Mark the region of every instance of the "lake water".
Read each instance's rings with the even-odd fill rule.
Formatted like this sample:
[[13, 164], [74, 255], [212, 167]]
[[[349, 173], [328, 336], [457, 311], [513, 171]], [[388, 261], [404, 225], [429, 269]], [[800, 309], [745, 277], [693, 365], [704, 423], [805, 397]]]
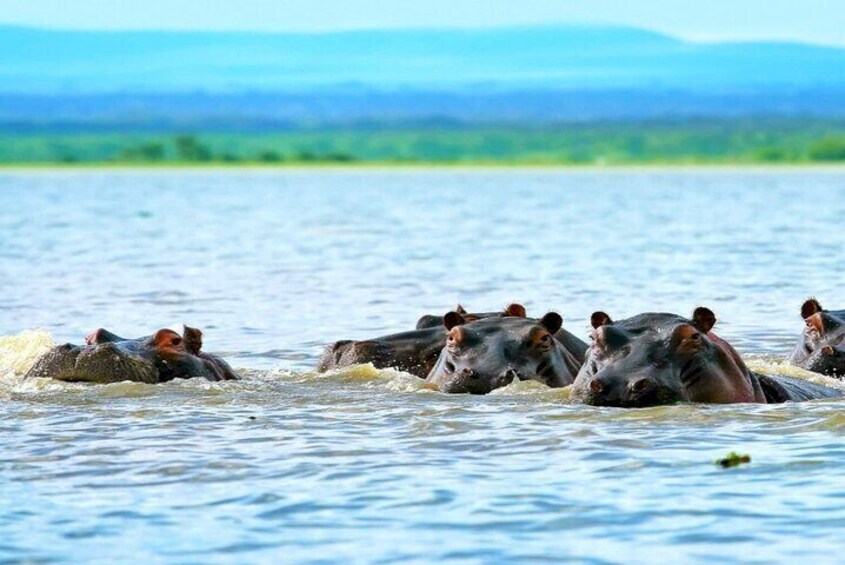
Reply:
[[[588, 562], [838, 562], [845, 528], [845, 402], [832, 401], [772, 406], [677, 406], [631, 411], [568, 405], [567, 392], [519, 382], [486, 397], [444, 395], [424, 388], [414, 376], [362, 367], [323, 376], [310, 372], [325, 343], [410, 329], [422, 313], [443, 313], [459, 302], [471, 310], [492, 310], [520, 300], [532, 315], [558, 310], [570, 331], [586, 338], [589, 314], [600, 308], [618, 319], [644, 311], [690, 313], [697, 304], [711, 307], [720, 319], [716, 331], [734, 343], [755, 370], [809, 376], [782, 363], [801, 330], [800, 303], [811, 294], [830, 307], [843, 308], [845, 170], [652, 170], [603, 172], [542, 170], [359, 170], [86, 171], [0, 172], [0, 343], [0, 561], [89, 562], [477, 562], [574, 560]], [[21, 379], [21, 374], [51, 343], [78, 342], [97, 326], [135, 337], [184, 323], [205, 329], [205, 349], [221, 353], [247, 376], [242, 382], [88, 385]], [[732, 450], [752, 455], [752, 464], [725, 471], [712, 462]]]

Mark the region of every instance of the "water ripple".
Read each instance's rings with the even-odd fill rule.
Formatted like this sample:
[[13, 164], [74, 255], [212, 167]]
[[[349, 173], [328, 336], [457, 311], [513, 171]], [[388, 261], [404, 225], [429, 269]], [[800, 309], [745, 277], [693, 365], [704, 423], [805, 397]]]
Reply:
[[[0, 560], [18, 562], [335, 562], [343, 558], [375, 563], [451, 561], [480, 562], [829, 562], [839, 553], [845, 510], [835, 481], [845, 463], [845, 421], [840, 400], [773, 406], [671, 406], [632, 411], [569, 405], [567, 391], [518, 382], [486, 397], [445, 396], [408, 374], [364, 366], [317, 376], [310, 371], [326, 342], [411, 328], [420, 314], [442, 312], [459, 302], [485, 309], [523, 300], [531, 313], [559, 310], [572, 332], [584, 336], [590, 312], [602, 308], [618, 318], [650, 309], [688, 312], [701, 303], [717, 310], [720, 334], [737, 344], [753, 369], [844, 386], [783, 363], [801, 324], [796, 309], [809, 293], [831, 301], [842, 295], [835, 259], [843, 245], [816, 237], [839, 229], [845, 210], [843, 173], [711, 173], [411, 172], [251, 173], [230, 172], [0, 174], [1, 271], [0, 368]], [[29, 364], [56, 342], [77, 341], [97, 326], [132, 335], [182, 323], [204, 328], [207, 349], [224, 353], [246, 376], [238, 382], [183, 381], [156, 386], [133, 383], [91, 386], [21, 378]], [[712, 461], [734, 450], [752, 455], [751, 464], [724, 470]], [[91, 226], [115, 238], [91, 238]]]

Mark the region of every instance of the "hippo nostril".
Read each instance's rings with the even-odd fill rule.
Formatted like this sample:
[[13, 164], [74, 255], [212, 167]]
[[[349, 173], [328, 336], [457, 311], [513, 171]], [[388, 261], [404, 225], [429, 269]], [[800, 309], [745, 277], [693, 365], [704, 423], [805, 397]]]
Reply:
[[603, 386], [599, 379], [593, 379], [589, 384], [591, 391], [597, 394], [602, 392], [603, 388]]
[[631, 384], [631, 391], [635, 394], [640, 394], [644, 393], [652, 388], [656, 384], [654, 380], [650, 378], [646, 377], [638, 380]]
[[836, 353], [833, 347], [829, 345], [825, 346], [821, 349], [822, 356], [823, 355], [828, 356], [832, 356]]
[[504, 374], [506, 378], [514, 380], [518, 379], [519, 376], [516, 370], [512, 369], [508, 369]]
[[468, 368], [466, 368], [461, 371], [462, 376], [463, 376], [467, 378], [477, 378], [477, 376], [473, 370]]

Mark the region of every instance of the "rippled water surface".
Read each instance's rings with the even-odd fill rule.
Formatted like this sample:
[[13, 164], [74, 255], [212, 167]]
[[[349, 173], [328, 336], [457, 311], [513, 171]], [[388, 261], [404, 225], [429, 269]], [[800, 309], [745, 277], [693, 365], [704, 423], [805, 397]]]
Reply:
[[[363, 366], [327, 375], [310, 373], [325, 343], [410, 329], [422, 313], [442, 313], [460, 302], [472, 310], [491, 310], [519, 300], [534, 314], [560, 311], [569, 330], [586, 338], [588, 314], [599, 308], [620, 319], [647, 310], [687, 313], [701, 303], [717, 311], [719, 334], [733, 342], [756, 370], [809, 377], [782, 362], [801, 329], [799, 305], [809, 295], [843, 309], [845, 172], [841, 170], [565, 172], [550, 170], [287, 171], [0, 172], [0, 542], [0, 560], [46, 562], [429, 562], [436, 559], [470, 562], [575, 560], [593, 562], [837, 562], [845, 529], [845, 401], [770, 406], [677, 406], [628, 411], [568, 405], [568, 392], [520, 382], [486, 397], [448, 396], [426, 389], [415, 376]], [[205, 348], [224, 355], [247, 376], [240, 382], [89, 385], [22, 379], [27, 366], [53, 343], [77, 342], [98, 326], [134, 337], [183, 323], [205, 329]], [[752, 464], [724, 471], [712, 462], [732, 449], [752, 455]]]

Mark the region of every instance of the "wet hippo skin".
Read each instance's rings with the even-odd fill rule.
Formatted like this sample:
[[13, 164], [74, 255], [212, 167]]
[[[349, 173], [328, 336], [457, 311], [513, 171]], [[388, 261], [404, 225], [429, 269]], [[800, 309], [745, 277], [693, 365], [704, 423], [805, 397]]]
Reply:
[[845, 310], [833, 311], [824, 309], [816, 299], [810, 298], [803, 303], [801, 310], [801, 315], [805, 323], [804, 329], [798, 342], [790, 356], [790, 362], [807, 370], [838, 378], [845, 378]]
[[572, 397], [573, 401], [599, 406], [642, 407], [683, 402], [712, 403], [741, 403], [745, 402], [768, 403], [840, 397], [844, 394], [839, 390], [797, 379], [759, 374], [750, 371], [734, 348], [711, 331], [716, 322], [715, 313], [702, 307], [696, 309], [691, 318], [665, 313], [644, 313], [615, 323], [604, 311], [592, 314], [592, 342], [585, 362], [574, 383]]
[[436, 385], [441, 392], [484, 394], [517, 380], [535, 380], [552, 387], [562, 387], [571, 384], [581, 365], [576, 356], [565, 348], [554, 336], [561, 329], [562, 319], [559, 314], [552, 312], [537, 320], [520, 317], [494, 317], [468, 322], [460, 313], [453, 311], [444, 316], [444, 327], [448, 333], [446, 342], [435, 366], [427, 377], [427, 382]]
[[182, 336], [170, 329], [161, 329], [151, 336], [134, 339], [126, 339], [104, 329], [95, 330], [86, 339], [86, 345], [65, 344], [54, 348], [41, 357], [27, 373], [25, 377], [46, 377], [67, 381], [80, 381], [105, 384], [113, 382], [130, 381], [149, 383], [158, 383], [180, 378], [201, 377], [212, 381], [231, 380], [239, 378], [232, 368], [221, 358], [202, 351], [202, 332], [198, 329], [185, 326]]
[[[468, 322], [476, 321], [482, 319], [507, 316], [527, 318], [526, 310], [522, 305], [515, 303], [508, 306], [503, 312], [469, 313], [459, 304], [453, 311], [459, 314]], [[583, 363], [588, 345], [562, 326], [553, 336], [578, 360], [579, 364]], [[444, 315], [429, 315], [421, 316], [417, 323], [417, 329], [437, 327], [442, 327], [444, 322]]]
[[[424, 378], [430, 373], [446, 343], [447, 333], [443, 325], [443, 316], [426, 315], [419, 319], [416, 330], [408, 331], [359, 341], [347, 340], [338, 341], [327, 347], [317, 366], [317, 371], [322, 372], [359, 364], [371, 363], [378, 369], [393, 368]], [[465, 319], [474, 320], [496, 317], [526, 317], [525, 308], [518, 304], [511, 304], [502, 311], [491, 313], [483, 313], [467, 314]], [[461, 306], [457, 306], [461, 311], [466, 313]]]

